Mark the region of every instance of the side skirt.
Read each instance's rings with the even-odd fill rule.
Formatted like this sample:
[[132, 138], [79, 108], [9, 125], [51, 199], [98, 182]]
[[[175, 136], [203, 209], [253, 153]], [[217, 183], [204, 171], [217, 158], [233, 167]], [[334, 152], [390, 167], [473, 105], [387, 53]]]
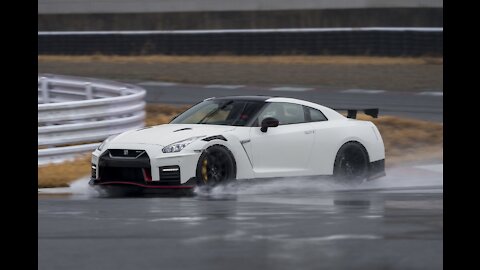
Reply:
[[368, 180], [373, 180], [381, 177], [386, 176], [385, 169], [385, 159], [381, 159], [381, 160], [370, 162], [369, 167], [369, 173], [367, 181]]

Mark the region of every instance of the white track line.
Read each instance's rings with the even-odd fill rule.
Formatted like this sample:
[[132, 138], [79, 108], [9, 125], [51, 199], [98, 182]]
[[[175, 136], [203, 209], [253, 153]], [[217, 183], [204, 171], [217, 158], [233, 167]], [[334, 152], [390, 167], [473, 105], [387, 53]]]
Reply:
[[72, 192], [72, 191], [69, 187], [66, 187], [62, 188], [39, 188], [38, 190], [38, 194], [71, 194]]
[[344, 28], [289, 28], [267, 29], [229, 29], [207, 30], [164, 30], [138, 31], [39, 31], [37, 35], [93, 35], [118, 34], [122, 35], [143, 34], [194, 34], [217, 33], [250, 33], [287, 32], [329, 32], [372, 31], [396, 31], [437, 32], [443, 32], [443, 27], [360, 27], [356, 28], [346, 27]]
[[276, 88], [271, 88], [268, 90], [275, 91], [286, 91], [299, 92], [312, 90], [314, 88], [310, 88], [294, 87], [274, 87]]
[[386, 91], [384, 90], [377, 90], [359, 89], [350, 89], [341, 91], [339, 92], [343, 93], [350, 93], [367, 94], [378, 94], [383, 93]]
[[443, 97], [443, 92], [433, 91], [425, 91], [427, 92], [421, 92], [416, 94], [419, 95], [425, 95], [434, 96]]
[[206, 88], [212, 88], [229, 89], [236, 89], [241, 88], [246, 86], [244, 85], [224, 85], [214, 84], [212, 85], [207, 85], [203, 87]]
[[162, 82], [146, 81], [148, 82], [144, 82], [138, 83], [139, 85], [150, 86], [173, 86], [177, 85], [177, 83], [167, 82]]
[[431, 165], [425, 165], [415, 166], [415, 168], [423, 169], [426, 170], [438, 173], [442, 173], [443, 175], [443, 164], [435, 164]]

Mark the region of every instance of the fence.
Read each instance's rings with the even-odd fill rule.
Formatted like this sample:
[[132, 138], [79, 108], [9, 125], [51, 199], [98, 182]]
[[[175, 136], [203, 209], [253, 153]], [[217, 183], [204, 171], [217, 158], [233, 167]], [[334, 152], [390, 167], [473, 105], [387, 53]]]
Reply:
[[314, 10], [337, 9], [356, 9], [379, 8], [400, 8], [404, 7], [415, 8], [443, 8], [443, 0], [408, 0], [394, 1], [350, 0], [346, 1], [332, 0], [323, 0], [319, 1], [305, 0], [248, 0], [236, 1], [214, 0], [202, 0], [200, 4], [198, 0], [184, 0], [180, 1], [164, 0], [124, 0], [120, 1], [104, 0], [38, 0], [38, 14], [80, 14], [85, 13], [89, 14], [134, 13], [154, 13], [181, 12], [224, 11], [281, 10]]
[[38, 32], [38, 54], [45, 54], [82, 55], [95, 54], [118, 55], [144, 55], [155, 54], [178, 55], [201, 55], [224, 54], [249, 55], [301, 54], [314, 55], [368, 55], [391, 56], [419, 56], [423, 55], [436, 56], [443, 56], [443, 28], [303, 28], [299, 29], [268, 29], [246, 30], [209, 30], [147, 31], [107, 31], [63, 32]]
[[91, 151], [103, 140], [109, 136], [129, 130], [143, 127], [145, 115], [144, 106], [145, 90], [137, 86], [109, 81], [87, 78], [72, 77], [68, 76], [38, 75], [38, 165], [59, 162], [79, 154]]

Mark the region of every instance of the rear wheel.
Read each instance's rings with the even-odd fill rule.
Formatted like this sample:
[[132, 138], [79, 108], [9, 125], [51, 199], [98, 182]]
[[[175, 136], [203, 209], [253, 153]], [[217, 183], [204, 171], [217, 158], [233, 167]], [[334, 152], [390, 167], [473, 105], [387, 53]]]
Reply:
[[226, 147], [219, 145], [215, 145], [206, 149], [201, 155], [197, 164], [196, 175], [197, 181], [197, 185], [202, 186], [208, 186], [212, 187], [220, 184], [224, 184], [230, 181], [235, 179], [236, 175], [236, 168], [235, 161], [232, 154]]
[[335, 160], [334, 171], [334, 176], [335, 180], [343, 182], [352, 183], [358, 183], [363, 181], [367, 178], [368, 174], [368, 162], [369, 160], [368, 155], [364, 147], [360, 143], [354, 142], [347, 142], [340, 148], [338, 152]]

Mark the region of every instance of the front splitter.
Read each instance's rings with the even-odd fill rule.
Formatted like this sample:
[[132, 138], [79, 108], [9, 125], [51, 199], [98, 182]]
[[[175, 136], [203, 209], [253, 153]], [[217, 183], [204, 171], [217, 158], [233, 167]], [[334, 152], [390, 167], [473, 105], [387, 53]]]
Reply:
[[119, 196], [132, 195], [153, 194], [176, 195], [188, 195], [193, 194], [193, 191], [196, 186], [191, 184], [177, 185], [166, 185], [144, 184], [135, 182], [121, 181], [110, 181], [100, 182], [97, 180], [90, 180], [89, 185], [93, 187], [101, 193], [107, 195]]

